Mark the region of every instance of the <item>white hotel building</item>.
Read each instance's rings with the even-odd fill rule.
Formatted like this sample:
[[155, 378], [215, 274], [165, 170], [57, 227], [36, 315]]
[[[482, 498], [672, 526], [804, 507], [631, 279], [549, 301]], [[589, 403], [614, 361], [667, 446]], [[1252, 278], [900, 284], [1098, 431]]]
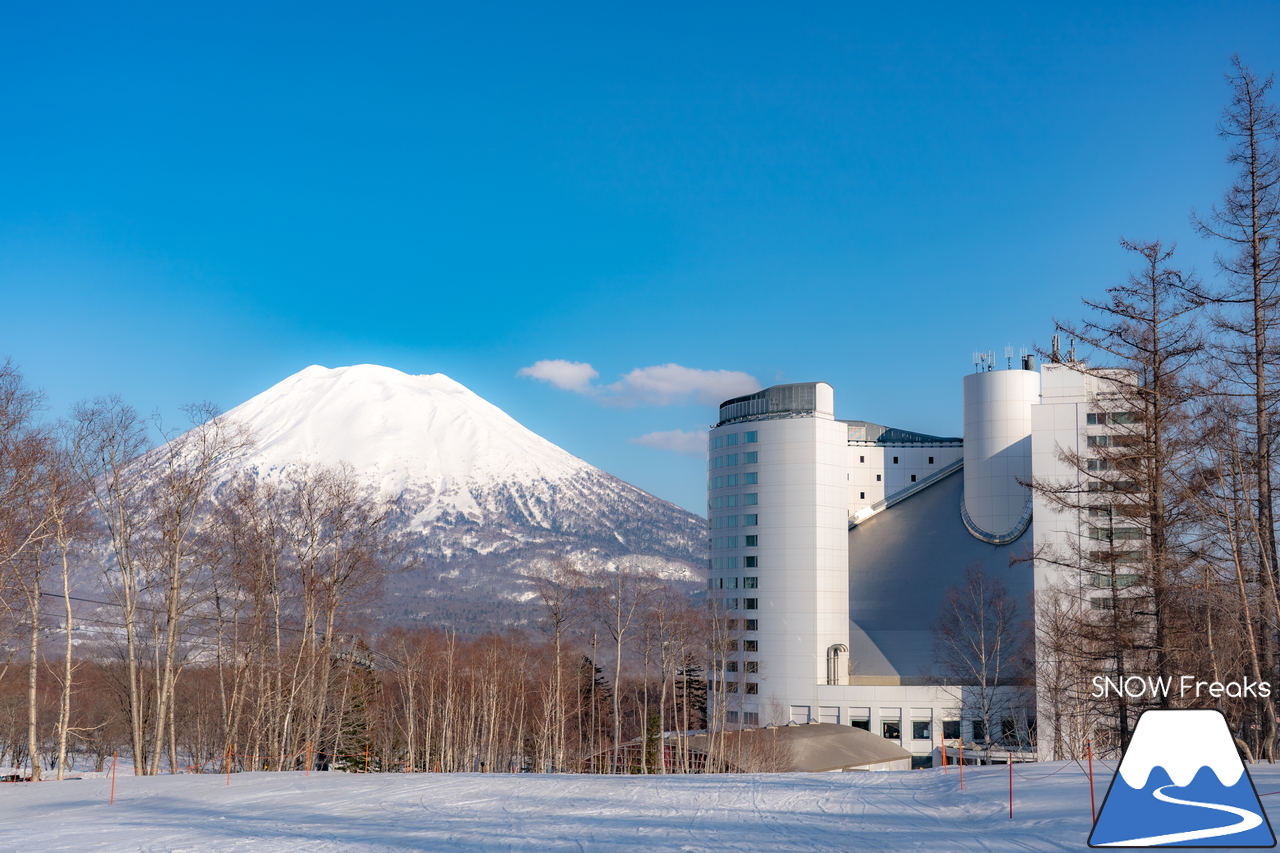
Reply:
[[1028, 619], [1032, 591], [1053, 579], [1045, 569], [1010, 557], [1030, 557], [1033, 542], [1078, 535], [1076, 519], [1059, 519], [1048, 507], [1034, 504], [1026, 483], [1034, 476], [1075, 477], [1058, 462], [1055, 447], [1081, 447], [1093, 396], [1086, 377], [1058, 363], [1036, 370], [1033, 359], [1023, 359], [1022, 369], [984, 370], [963, 377], [964, 437], [939, 437], [835, 417], [834, 388], [822, 382], [774, 386], [721, 404], [719, 422], [709, 431], [709, 596], [723, 607], [742, 640], [738, 655], [718, 677], [726, 681], [729, 718], [746, 726], [816, 721], [860, 726], [900, 742], [924, 766], [937, 761], [942, 738], [973, 740], [972, 720], [961, 720], [960, 690], [934, 678], [933, 631], [947, 587], [961, 585], [969, 566], [1002, 579]]

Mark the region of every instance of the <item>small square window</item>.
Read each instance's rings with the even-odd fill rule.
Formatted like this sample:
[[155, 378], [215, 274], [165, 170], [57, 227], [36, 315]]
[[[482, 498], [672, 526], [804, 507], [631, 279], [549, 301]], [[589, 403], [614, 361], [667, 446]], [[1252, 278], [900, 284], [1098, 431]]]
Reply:
[[898, 739], [901, 737], [900, 724], [898, 720], [892, 721], [882, 721], [882, 736], [887, 739]]
[[754, 598], [744, 598], [744, 609], [749, 609], [751, 610], [758, 609], [758, 599]]
[[745, 687], [745, 693], [750, 695], [754, 695], [758, 694], [758, 684], [753, 682], [746, 682]]
[[738, 685], [736, 681], [724, 681], [724, 689], [726, 693], [738, 693]]
[[730, 475], [725, 478], [726, 483], [725, 484], [726, 486], [731, 487], [737, 486], [738, 482], [738, 475]]
[[745, 672], [750, 673], [758, 673], [759, 669], [759, 665], [758, 661], [746, 661], [745, 664]]
[[876, 481], [878, 482], [882, 481], [882, 475], [877, 473], [876, 477]]
[[961, 728], [959, 720], [944, 720], [942, 724], [942, 735], [944, 739], [955, 740], [961, 738]]
[[738, 723], [738, 711], [726, 711], [726, 722], [731, 723]]
[[737, 610], [739, 606], [739, 600], [736, 598], [730, 598], [725, 600], [727, 610]]
[[758, 462], [758, 451], [751, 451], [743, 454], [743, 464], [754, 464]]
[[932, 465], [933, 463], [934, 465], [934, 457], [930, 456], [929, 458], [928, 456], [928, 464]]
[[758, 630], [758, 619], [744, 619], [744, 630], [751, 631]]
[[870, 723], [869, 719], [857, 719], [849, 721], [852, 727], [859, 728], [865, 731], [870, 731]]
[[758, 641], [754, 640], [743, 640], [743, 650], [746, 652], [758, 652]]
[[899, 457], [895, 456], [893, 458], [893, 464], [899, 464]]
[[744, 433], [744, 443], [756, 443], [758, 440], [758, 432], [754, 431]]
[[731, 454], [725, 457], [725, 463], [726, 467], [732, 466], [736, 466], [738, 463], [738, 454]]
[[912, 722], [913, 739], [920, 740], [926, 740], [931, 739], [931, 727], [930, 722], [917, 720]]
[[756, 577], [743, 577], [743, 589], [753, 589], [757, 588], [758, 578]]
[[725, 445], [730, 446], [737, 445], [738, 441], [738, 434], [731, 434], [726, 437]]
[[917, 480], [917, 475], [913, 474], [912, 474], [910, 480], [911, 478], [911, 482], [916, 482]]
[[738, 578], [726, 578], [725, 581], [725, 588], [730, 589], [738, 589]]
[[748, 535], [744, 537], [744, 547], [758, 547], [758, 535]]
[[865, 499], [865, 492], [860, 492], [860, 499]]
[[860, 455], [859, 458], [859, 462], [861, 463], [865, 463], [865, 456]]
[[726, 664], [726, 672], [736, 673], [738, 670], [738, 663], [735, 661], [728, 661]]
[[757, 556], [743, 556], [743, 568], [757, 568]]
[[758, 474], [753, 472], [743, 474], [743, 485], [754, 485], [758, 483]]
[[758, 493], [747, 493], [743, 495], [743, 504], [749, 506], [758, 504]]
[[728, 619], [727, 622], [727, 630], [732, 631], [736, 631], [738, 626], [738, 620], [734, 619]]
[[743, 724], [748, 725], [759, 726], [759, 713], [755, 712], [743, 711]]
[[[754, 514], [743, 515], [743, 526], [758, 526], [758, 515]], [[736, 521], [736, 517], [733, 517], [735, 522], [732, 526], [736, 526]]]

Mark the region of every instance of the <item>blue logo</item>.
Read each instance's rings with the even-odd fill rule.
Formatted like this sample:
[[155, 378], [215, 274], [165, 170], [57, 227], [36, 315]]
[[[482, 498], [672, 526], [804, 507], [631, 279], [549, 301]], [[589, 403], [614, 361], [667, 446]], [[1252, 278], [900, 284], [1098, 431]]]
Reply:
[[1090, 847], [1203, 847], [1274, 848], [1276, 840], [1252, 782], [1240, 758], [1223, 715], [1216, 710], [1150, 710], [1143, 713], [1109, 789], [1088, 842]]

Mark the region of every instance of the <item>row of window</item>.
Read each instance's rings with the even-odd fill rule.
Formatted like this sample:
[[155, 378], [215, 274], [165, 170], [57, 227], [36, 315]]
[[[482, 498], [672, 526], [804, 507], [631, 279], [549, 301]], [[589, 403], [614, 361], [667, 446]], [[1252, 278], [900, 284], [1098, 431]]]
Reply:
[[741, 464], [754, 464], [758, 463], [758, 451], [751, 451], [738, 454], [731, 454], [709, 458], [708, 469], [718, 469], [724, 467], [733, 467], [738, 465], [741, 458]]
[[1136, 482], [1129, 480], [1108, 481], [1089, 481], [1088, 486], [1088, 490], [1092, 492], [1116, 492], [1131, 493], [1137, 491]]
[[1134, 423], [1135, 419], [1133, 413], [1127, 412], [1098, 412], [1096, 413], [1087, 413], [1086, 418], [1087, 425], [1125, 425]]
[[758, 599], [754, 598], [744, 598], [742, 599], [734, 598], [721, 599], [724, 609], [730, 611], [738, 610], [741, 602], [741, 609], [750, 610], [754, 610], [758, 609]]
[[[734, 632], [739, 630], [739, 624], [741, 620], [742, 631], [758, 631], [758, 619], [727, 619], [727, 631]], [[756, 651], [756, 641], [744, 641], [744, 651]], [[730, 651], [736, 651], [736, 647], [732, 644], [737, 641], [730, 641]]]
[[[731, 516], [722, 516], [707, 520], [709, 529], [735, 528], [739, 526], [739, 516], [735, 515]], [[758, 526], [758, 515], [754, 514], [746, 514], [741, 516], [741, 526]]]
[[736, 494], [719, 496], [708, 499], [708, 508], [712, 509], [731, 508], [739, 505], [739, 497], [744, 506], [758, 505], [758, 493], [745, 493], [740, 496]]
[[[1126, 588], [1134, 585], [1138, 583], [1139, 579], [1138, 575], [1132, 574], [1117, 574], [1115, 578], [1116, 588]], [[1097, 588], [1110, 588], [1111, 584], [1111, 578], [1109, 574], [1092, 573], [1090, 579], [1091, 585]]]
[[[742, 651], [750, 653], [754, 652], [758, 652], [758, 641], [754, 640], [742, 640]], [[727, 651], [736, 653], [739, 649], [739, 641], [730, 639], [727, 643]], [[737, 620], [729, 620], [730, 624], [734, 624]], [[753, 669], [747, 671], [757, 671]], [[748, 621], [756, 621], [754, 620], [745, 620]]]
[[1086, 439], [1087, 447], [1132, 447], [1139, 446], [1141, 442], [1140, 436], [1124, 435], [1089, 435]]
[[1107, 528], [1090, 526], [1088, 532], [1088, 538], [1092, 540], [1114, 541], [1135, 540], [1141, 540], [1145, 538], [1144, 530], [1137, 527], [1115, 527]]
[[[741, 713], [741, 721], [743, 725], [752, 726], [758, 726], [760, 721], [758, 712], [745, 711]], [[728, 723], [735, 724], [739, 722], [739, 712], [735, 711], [726, 711], [726, 720]]]
[[[738, 692], [738, 681], [727, 680], [720, 683], [725, 693], [733, 694]], [[758, 684], [754, 682], [744, 682], [744, 688], [743, 692], [748, 695], [758, 695]]]
[[[708, 547], [713, 550], [729, 548], [738, 548], [740, 540], [743, 547], [758, 547], [758, 535], [746, 535], [741, 537], [737, 536], [716, 537], [708, 539]], [[748, 567], [756, 565], [754, 557], [749, 557], [743, 565]]]
[[708, 478], [708, 490], [719, 489], [729, 487], [736, 487], [739, 483], [740, 477], [742, 485], [753, 485], [758, 483], [758, 472], [748, 472], [741, 475], [736, 474], [719, 477]]
[[[739, 578], [734, 577], [732, 578], [716, 578], [708, 580], [709, 589], [735, 589], [739, 588]], [[758, 577], [743, 577], [741, 580], [741, 585], [743, 589], [754, 589], [758, 588]]]
[[[749, 674], [759, 673], [759, 661], [743, 661], [743, 671]], [[724, 661], [723, 664], [724, 671], [730, 673], [737, 673], [739, 670], [739, 661]]]
[[[722, 434], [709, 439], [708, 450], [712, 450], [727, 446], [736, 446], [739, 442], [739, 433], [733, 433], [731, 434]], [[758, 440], [758, 432], [754, 431], [750, 431], [742, 434], [742, 443], [756, 443]]]
[[[931, 465], [935, 464], [935, 459], [933, 456], [929, 456], [928, 459], [927, 464]], [[899, 457], [895, 456], [892, 459], [892, 464], [899, 464]], [[865, 463], [865, 456], [861, 455], [859, 457], [859, 463]]]
[[1112, 550], [1106, 551], [1096, 550], [1089, 552], [1089, 560], [1098, 563], [1110, 563], [1125, 564], [1140, 563], [1146, 560], [1145, 550]]

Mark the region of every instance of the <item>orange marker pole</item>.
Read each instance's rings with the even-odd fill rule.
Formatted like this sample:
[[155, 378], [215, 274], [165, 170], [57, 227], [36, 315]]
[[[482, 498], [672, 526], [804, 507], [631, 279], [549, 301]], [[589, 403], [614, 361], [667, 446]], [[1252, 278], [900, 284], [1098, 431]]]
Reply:
[[962, 792], [964, 789], [963, 769], [964, 767], [963, 752], [963, 740], [962, 737], [959, 741], [959, 787]]
[[231, 767], [232, 747], [229, 745], [226, 752], [226, 785], [229, 787], [231, 771]]
[[941, 754], [942, 764], [944, 771], [944, 775], [949, 775], [948, 764], [946, 749], [945, 739], [943, 739], [941, 745]]
[[1088, 756], [1089, 778], [1092, 822], [1095, 826], [1097, 817], [1096, 812], [1094, 786], [1093, 778], [1092, 757], [1091, 741], [1087, 741], [1087, 752]]
[[307, 759], [306, 769], [304, 775], [307, 778], [309, 778], [309, 770], [312, 762], [311, 755], [311, 745], [308, 741], [306, 748], [306, 753]]
[[1009, 771], [1009, 818], [1013, 819], [1013, 762], [1011, 750], [1007, 752], [1008, 767]]
[[369, 747], [370, 746], [366, 745], [365, 762], [365, 772], [368, 773], [369, 771]]
[[118, 752], [113, 752], [113, 760], [111, 778], [110, 794], [109, 805], [113, 805], [114, 801], [114, 793], [116, 773], [117, 757]]

